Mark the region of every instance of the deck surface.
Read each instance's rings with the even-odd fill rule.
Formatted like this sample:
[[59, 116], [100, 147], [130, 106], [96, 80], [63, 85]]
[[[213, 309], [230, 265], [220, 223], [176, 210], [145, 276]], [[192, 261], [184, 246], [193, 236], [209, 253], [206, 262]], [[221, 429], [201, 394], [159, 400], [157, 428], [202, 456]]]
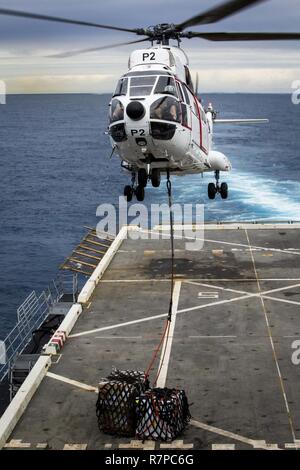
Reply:
[[[191, 446], [195, 449], [214, 449], [223, 448], [248, 449], [269, 447], [292, 448], [300, 444], [300, 367], [292, 364], [292, 342], [300, 337], [300, 229], [225, 229], [214, 230], [206, 229], [204, 248], [200, 251], [186, 251], [185, 240], [176, 240], [176, 279], [171, 350], [160, 380], [162, 385], [184, 388], [190, 401], [193, 420], [176, 446]], [[168, 309], [170, 286], [170, 240], [125, 240], [118, 251], [75, 326], [58, 363], [51, 366], [50, 376], [46, 376], [10, 438], [27, 443], [34, 449], [38, 443], [46, 443], [51, 449], [63, 449], [66, 445], [79, 444], [88, 449], [130, 448], [139, 444], [128, 439], [117, 438], [102, 434], [98, 429], [95, 411], [96, 393], [82, 388], [80, 383], [96, 387], [100, 379], [110, 373], [112, 366], [122, 369], [145, 369], [159, 340]], [[160, 449], [160, 444], [149, 442], [148, 448]], [[158, 361], [152, 374], [152, 380], [158, 368]]]

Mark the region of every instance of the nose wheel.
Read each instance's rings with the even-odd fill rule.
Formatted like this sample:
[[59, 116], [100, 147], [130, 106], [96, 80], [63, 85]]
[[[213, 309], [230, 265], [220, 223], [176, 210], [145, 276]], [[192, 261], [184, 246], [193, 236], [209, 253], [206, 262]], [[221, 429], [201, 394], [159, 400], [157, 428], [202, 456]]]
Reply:
[[142, 202], [144, 200], [145, 196], [145, 190], [143, 186], [138, 185], [135, 190], [135, 194], [138, 201]]
[[128, 185], [127, 184], [124, 188], [124, 197], [127, 198], [127, 202], [131, 202], [132, 201], [133, 193], [134, 195], [134, 190], [132, 186]]
[[[132, 175], [131, 185], [126, 185], [124, 188], [124, 195], [127, 199], [128, 202], [131, 202], [134, 194], [139, 202], [143, 201], [145, 197], [145, 188], [149, 179], [151, 180], [152, 186], [156, 188], [160, 186], [161, 180], [161, 174], [159, 169], [152, 169], [150, 174], [150, 164], [148, 170], [144, 169], [139, 169], [137, 173], [133, 172]], [[135, 184], [137, 179], [137, 185]]]
[[151, 174], [151, 178], [152, 186], [156, 188], [160, 186], [161, 178], [161, 174], [159, 169], [155, 168], [153, 168]]
[[228, 187], [227, 183], [223, 182], [224, 183], [219, 184], [219, 171], [215, 171], [216, 184], [212, 183], [208, 183], [208, 196], [211, 200], [215, 199], [217, 193], [219, 193], [220, 194], [222, 199], [227, 199], [228, 197]]
[[147, 173], [146, 169], [139, 169], [138, 172], [138, 186], [140, 186], [144, 188], [147, 186], [148, 177], [148, 173]]
[[127, 200], [127, 202], [131, 202], [134, 195], [135, 195], [137, 200], [140, 202], [144, 201], [145, 195], [145, 186], [147, 183], [147, 174], [145, 171], [146, 175], [146, 181], [145, 181], [143, 173], [139, 171], [138, 174], [138, 185], [136, 186], [135, 187], [136, 175], [134, 172], [132, 175], [132, 184], [130, 185], [126, 185], [124, 188], [124, 196]]

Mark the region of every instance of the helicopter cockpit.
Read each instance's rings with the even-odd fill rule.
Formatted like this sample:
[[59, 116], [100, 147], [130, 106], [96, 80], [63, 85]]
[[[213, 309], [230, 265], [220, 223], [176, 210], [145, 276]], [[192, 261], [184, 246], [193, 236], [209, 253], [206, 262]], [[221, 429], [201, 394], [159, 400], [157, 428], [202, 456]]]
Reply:
[[[167, 72], [161, 71], [149, 71], [144, 72], [130, 72], [120, 79], [118, 83], [111, 103], [110, 112], [110, 124], [125, 120], [125, 101], [120, 97], [125, 96], [132, 102], [132, 99], [144, 101], [147, 97], [151, 98], [149, 110], [150, 114], [148, 115], [150, 119], [151, 131], [153, 138], [164, 140], [171, 139], [175, 133], [176, 127], [175, 123], [181, 123], [181, 108], [179, 100], [177, 85], [172, 75]], [[124, 127], [121, 137], [118, 132], [117, 136], [123, 140], [126, 136]], [[158, 121], [166, 121], [173, 124], [162, 123]], [[114, 135], [117, 128], [111, 129]], [[119, 125], [118, 130], [120, 131], [122, 126]], [[156, 100], [156, 95], [160, 95]]]
[[[157, 72], [153, 75], [153, 72], [142, 72], [143, 75], [140, 75], [141, 72], [137, 72], [128, 74], [120, 79], [117, 85], [113, 98], [119, 96], [126, 96], [128, 93], [130, 98], [142, 98], [151, 95], [152, 93], [157, 94], [169, 94], [178, 97], [174, 78], [167, 73], [162, 75]], [[129, 75], [133, 75], [130, 78]]]

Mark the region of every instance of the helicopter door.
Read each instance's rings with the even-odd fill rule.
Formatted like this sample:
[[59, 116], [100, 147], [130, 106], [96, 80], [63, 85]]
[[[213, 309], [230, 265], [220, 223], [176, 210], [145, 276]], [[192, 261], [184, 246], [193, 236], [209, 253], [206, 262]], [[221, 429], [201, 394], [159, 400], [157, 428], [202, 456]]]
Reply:
[[193, 95], [192, 94], [184, 84], [183, 87], [185, 97], [188, 102], [191, 114], [192, 128], [192, 143], [196, 145], [197, 147], [201, 148], [202, 139], [201, 136], [201, 128], [199, 118], [198, 109]]
[[201, 150], [205, 153], [208, 154], [208, 133], [207, 120], [204, 112], [201, 106], [196, 97], [193, 97], [193, 107], [195, 115], [197, 122], [197, 130], [198, 136], [193, 136], [197, 145], [200, 146]]
[[190, 106], [188, 100], [187, 102], [188, 95], [186, 96], [183, 92], [179, 82], [177, 82], [178, 91], [178, 95], [180, 100], [181, 106], [182, 121], [182, 125], [186, 128], [190, 130], [192, 130], [192, 120]]
[[208, 151], [209, 145], [209, 138], [208, 125], [206, 115], [202, 107], [198, 106], [199, 108], [201, 118], [202, 134], [202, 148], [204, 151]]

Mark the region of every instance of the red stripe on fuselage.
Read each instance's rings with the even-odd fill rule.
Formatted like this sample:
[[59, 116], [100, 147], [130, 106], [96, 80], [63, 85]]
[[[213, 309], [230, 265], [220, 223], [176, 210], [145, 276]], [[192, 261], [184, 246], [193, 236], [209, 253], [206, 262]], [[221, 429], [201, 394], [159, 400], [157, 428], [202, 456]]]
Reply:
[[[188, 86], [185, 82], [182, 82], [177, 76], [175, 80], [181, 84], [186, 86], [191, 94], [192, 94], [194, 101], [195, 102], [198, 116], [200, 132], [200, 148], [207, 156], [209, 152], [208, 151], [203, 145], [203, 136], [202, 123], [201, 116], [198, 99], [194, 93]], [[193, 130], [192, 129], [186, 126], [184, 126], [191, 130]]]
[[200, 147], [203, 152], [207, 155], [208, 155], [208, 151], [203, 145], [203, 135], [202, 122], [200, 110], [200, 106], [197, 98], [193, 93], [193, 95], [197, 110], [199, 122], [200, 132]]

